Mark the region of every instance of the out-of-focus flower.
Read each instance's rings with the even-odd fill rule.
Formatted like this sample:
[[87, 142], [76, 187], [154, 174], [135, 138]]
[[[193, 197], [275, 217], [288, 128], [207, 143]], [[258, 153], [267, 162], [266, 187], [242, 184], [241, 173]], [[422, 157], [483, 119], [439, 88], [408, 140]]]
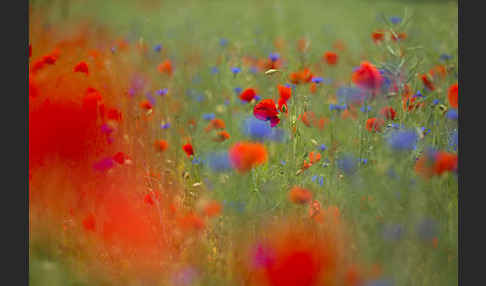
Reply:
[[381, 115], [388, 120], [394, 120], [396, 115], [396, 111], [390, 106], [385, 106], [387, 107], [383, 107], [380, 111], [380, 115]]
[[217, 153], [213, 153], [209, 154], [206, 161], [209, 167], [215, 172], [224, 172], [229, 171], [233, 168], [232, 167], [230, 159], [228, 152], [219, 152]]
[[381, 132], [384, 123], [383, 119], [379, 118], [369, 118], [366, 122], [366, 129], [370, 132]]
[[215, 114], [213, 113], [209, 113], [207, 114], [203, 114], [202, 116], [204, 120], [213, 120], [215, 118]]
[[230, 159], [232, 166], [240, 172], [243, 173], [247, 172], [253, 168], [264, 163], [268, 160], [268, 155], [265, 146], [261, 144], [257, 143], [242, 142], [238, 142], [230, 148], [229, 153]]
[[162, 45], [160, 44], [158, 44], [154, 46], [154, 51], [156, 52], [160, 52], [162, 49]]
[[428, 90], [433, 91], [435, 90], [435, 86], [431, 80], [428, 76], [427, 74], [423, 74], [419, 76], [424, 85]]
[[168, 148], [168, 144], [166, 140], [156, 140], [154, 144], [155, 147], [157, 151], [163, 152]]
[[449, 103], [451, 107], [457, 109], [458, 107], [458, 84], [456, 83], [452, 85], [451, 85], [448, 91], [448, 97]]
[[372, 36], [372, 39], [375, 44], [377, 44], [383, 41], [384, 39], [384, 32], [382, 31], [374, 31], [371, 36]]
[[166, 88], [161, 89], [157, 90], [157, 94], [160, 96], [166, 95], [168, 93], [168, 89]]
[[395, 16], [391, 16], [389, 19], [391, 23], [395, 25], [400, 23], [402, 22], [402, 18], [400, 17]]
[[294, 203], [297, 204], [305, 204], [309, 202], [312, 198], [312, 194], [309, 190], [296, 186], [295, 186], [290, 190], [289, 195], [289, 200]]
[[338, 55], [334, 52], [328, 51], [324, 53], [323, 58], [327, 63], [327, 64], [332, 66], [337, 64], [338, 60]]
[[402, 131], [395, 131], [388, 135], [388, 143], [391, 148], [395, 150], [411, 150], [415, 149], [418, 140], [418, 136], [416, 131], [412, 130], [406, 130]]
[[383, 78], [377, 68], [372, 64], [366, 61], [361, 63], [359, 68], [353, 72], [352, 77], [352, 81], [358, 86], [364, 89], [374, 91], [380, 88], [383, 82]]
[[234, 75], [237, 75], [241, 70], [241, 68], [237, 67], [233, 67], [232, 66], [231, 71]]
[[457, 109], [450, 109], [447, 113], [446, 115], [448, 119], [455, 120], [459, 119], [458, 118], [458, 114]]
[[426, 151], [416, 162], [415, 167], [415, 171], [426, 178], [429, 178], [435, 175], [441, 175], [447, 172], [453, 172], [457, 171], [458, 163], [458, 159], [457, 154], [454, 154], [443, 151], [426, 150]]
[[337, 167], [345, 173], [349, 175], [351, 175], [355, 173], [358, 169], [357, 161], [355, 157], [351, 155], [347, 154], [345, 154], [337, 160]]

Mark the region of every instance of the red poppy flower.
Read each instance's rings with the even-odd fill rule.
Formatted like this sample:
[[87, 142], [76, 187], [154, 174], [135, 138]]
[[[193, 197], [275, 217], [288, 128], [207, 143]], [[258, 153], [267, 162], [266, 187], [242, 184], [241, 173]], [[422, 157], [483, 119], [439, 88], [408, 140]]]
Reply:
[[384, 120], [380, 118], [369, 118], [366, 122], [366, 129], [370, 132], [380, 132], [384, 124]]
[[291, 97], [291, 88], [286, 86], [280, 85], [277, 86], [278, 89], [280, 98], [284, 100], [284, 101], [288, 101]]
[[206, 204], [204, 208], [204, 214], [209, 217], [214, 217], [220, 215], [222, 210], [222, 205], [217, 201], [211, 201]]
[[452, 172], [457, 170], [458, 164], [458, 158], [457, 154], [450, 153], [443, 151], [439, 151], [437, 152], [427, 153], [421, 156], [417, 161], [415, 165], [415, 171], [426, 178], [429, 178], [435, 175], [441, 175], [446, 172]]
[[224, 130], [219, 132], [218, 132], [215, 138], [213, 138], [213, 141], [218, 142], [222, 142], [230, 138], [230, 136], [228, 132]]
[[375, 66], [368, 62], [363, 61], [360, 66], [352, 75], [352, 81], [358, 86], [365, 89], [371, 90], [375, 90], [380, 88], [383, 82], [383, 78], [378, 70]]
[[438, 65], [429, 70], [429, 74], [433, 77], [439, 77], [443, 79], [447, 76], [447, 70], [445, 66], [443, 65]]
[[390, 106], [385, 106], [387, 107], [383, 107], [380, 111], [380, 114], [386, 118], [388, 120], [394, 120], [396, 115], [396, 111]]
[[255, 89], [251, 88], [246, 88], [239, 96], [239, 98], [243, 101], [249, 102], [253, 100], [253, 98], [257, 95]]
[[143, 100], [140, 104], [140, 107], [144, 109], [149, 110], [153, 108], [151, 103], [147, 100]]
[[317, 90], [317, 84], [313, 82], [310, 86], [310, 91], [311, 93], [315, 93]]
[[423, 83], [426, 87], [427, 88], [431, 91], [434, 91], [435, 89], [435, 87], [433, 83], [429, 78], [427, 75], [428, 74], [424, 74], [420, 75], [420, 77]]
[[311, 127], [314, 123], [316, 119], [316, 118], [315, 114], [311, 111], [306, 111], [308, 112], [305, 112], [301, 115], [299, 115], [298, 119], [302, 121], [306, 126]]
[[157, 68], [160, 73], [167, 73], [170, 77], [172, 74], [173, 70], [172, 66], [172, 62], [168, 59], [164, 61], [163, 61]]
[[168, 144], [166, 140], [156, 140], [154, 145], [156, 149], [157, 150], [161, 152], [163, 152], [168, 148]]
[[289, 195], [289, 197], [290, 201], [296, 204], [305, 204], [309, 202], [312, 198], [312, 194], [309, 190], [295, 186], [290, 190]]
[[87, 63], [83, 61], [80, 62], [75, 66], [73, 70], [75, 71], [73, 72], [78, 72], [85, 73], [87, 76], [89, 73], [89, 71]]
[[259, 102], [259, 103], [255, 105], [254, 110], [254, 116], [258, 119], [265, 121], [270, 121], [271, 123], [271, 127], [273, 127], [277, 125], [280, 121], [280, 120], [278, 116], [278, 111], [275, 105], [275, 102], [271, 99], [264, 99]]
[[184, 145], [183, 144], [182, 148], [188, 157], [192, 156], [193, 154], [194, 156], [194, 152], [193, 147], [190, 143], [188, 143]]
[[214, 129], [224, 129], [225, 127], [225, 122], [221, 119], [215, 118], [214, 120], [213, 118], [205, 129], [206, 132], [208, 132]]
[[458, 108], [458, 83], [454, 83], [456, 84], [451, 85], [448, 91], [448, 97], [449, 103], [452, 108]]
[[239, 142], [234, 145], [230, 148], [229, 153], [230, 160], [234, 168], [243, 173], [247, 172], [256, 166], [262, 164], [266, 162], [268, 157], [266, 149], [263, 144], [257, 143]]
[[336, 53], [329, 51], [328, 51], [324, 53], [323, 58], [327, 63], [329, 65], [336, 65], [338, 60], [338, 55]]
[[384, 33], [381, 31], [376, 31], [372, 33], [372, 37], [374, 44], [379, 43], [384, 40]]

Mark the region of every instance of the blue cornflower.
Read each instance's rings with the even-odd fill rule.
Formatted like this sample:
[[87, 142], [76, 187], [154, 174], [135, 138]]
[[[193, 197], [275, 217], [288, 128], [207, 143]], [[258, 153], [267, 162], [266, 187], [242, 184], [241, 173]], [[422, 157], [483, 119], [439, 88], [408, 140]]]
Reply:
[[404, 233], [404, 229], [403, 225], [399, 224], [393, 224], [389, 223], [384, 226], [382, 235], [383, 235], [384, 240], [389, 241], [398, 241], [402, 238]]
[[168, 93], [168, 89], [166, 88], [162, 89], [157, 90], [157, 94], [160, 96], [166, 95]]
[[395, 25], [400, 23], [402, 22], [402, 18], [400, 17], [395, 16], [391, 16], [389, 19], [391, 23]]
[[170, 128], [171, 124], [170, 126], [170, 123], [164, 123], [166, 124], [161, 124], [161, 129], [166, 129]]
[[196, 97], [196, 101], [198, 102], [202, 102], [204, 100], [204, 96], [203, 95], [199, 95]]
[[228, 44], [228, 40], [224, 38], [221, 38], [219, 44], [221, 44], [219, 45], [223, 47], [227, 45]]
[[416, 98], [421, 97], [423, 98], [424, 97], [420, 91], [416, 91], [418, 92], [412, 97]]
[[371, 111], [371, 106], [367, 106], [366, 110], [365, 107], [366, 106], [363, 106], [359, 109], [364, 113], [368, 111]]
[[288, 88], [294, 89], [296, 86], [295, 84], [289, 83], [285, 83], [284, 86]]
[[319, 147], [320, 152], [321, 151], [325, 151], [327, 148], [325, 144], [321, 144]]
[[443, 61], [446, 61], [452, 59], [452, 56], [444, 53], [440, 55], [440, 59]]
[[215, 66], [211, 68], [211, 72], [212, 74], [216, 74], [219, 73], [219, 69]]
[[230, 104], [230, 100], [229, 99], [225, 99], [224, 103], [225, 105], [229, 105]]
[[156, 46], [155, 44], [154, 51], [156, 52], [160, 52], [162, 48], [162, 45], [161, 44], [157, 44]]
[[272, 132], [272, 127], [270, 126], [270, 122], [266, 121], [259, 120], [253, 117], [250, 117], [243, 122], [243, 131], [246, 135], [251, 137], [255, 139], [264, 139], [268, 137]]
[[215, 114], [213, 113], [209, 113], [207, 114], [203, 114], [202, 116], [204, 120], [211, 120], [215, 118]]
[[431, 129], [426, 129], [423, 125], [421, 128], [422, 133], [425, 135], [429, 134], [431, 131]]
[[255, 101], [257, 102], [261, 100], [261, 97], [259, 95], [255, 95], [254, 98]]
[[320, 176], [318, 182], [321, 187], [324, 183], [324, 177], [322, 176]]
[[341, 111], [346, 109], [346, 105], [345, 104], [343, 105], [330, 104], [329, 107], [331, 112], [332, 111], [334, 110]]
[[315, 176], [312, 176], [311, 180], [312, 182], [316, 182], [318, 176], [317, 175], [313, 175]]
[[286, 164], [287, 163], [283, 160], [280, 161], [281, 165], [285, 166]]
[[234, 75], [236, 75], [242, 70], [238, 67], [232, 67], [231, 70]]
[[439, 229], [439, 227], [436, 221], [432, 219], [426, 218], [428, 219], [424, 219], [417, 224], [416, 226], [416, 230], [417, 234], [420, 238], [424, 240], [428, 240], [432, 239], [437, 236]]
[[207, 162], [208, 165], [213, 171], [218, 172], [223, 172], [228, 171], [232, 169], [232, 167], [228, 152], [220, 152], [216, 153], [212, 153], [208, 155]]
[[350, 175], [354, 174], [357, 170], [357, 160], [351, 155], [345, 155], [338, 159], [337, 162], [337, 167], [347, 174]]
[[433, 101], [433, 105], [435, 105], [439, 104], [440, 100], [439, 102], [439, 99], [434, 99]]
[[244, 134], [253, 138], [253, 139], [260, 140], [268, 139], [269, 140], [280, 142], [284, 141], [285, 137], [285, 130], [278, 128], [272, 128], [269, 121], [262, 121], [257, 119], [253, 117], [248, 117], [250, 118], [245, 119], [243, 123], [242, 129]]
[[390, 134], [389, 135], [388, 139], [388, 143], [392, 149], [400, 151], [403, 150], [411, 150], [415, 149], [418, 140], [418, 136], [416, 132], [413, 130], [403, 130], [401, 131], [395, 131]]
[[197, 158], [195, 158], [192, 160], [192, 164], [197, 165], [199, 165], [202, 161]]
[[269, 59], [273, 62], [277, 61], [279, 59], [280, 55], [277, 53], [272, 53], [269, 55]]
[[364, 166], [365, 165], [367, 164], [368, 160], [369, 159], [363, 158], [362, 157], [361, 162]]
[[322, 82], [323, 82], [323, 78], [321, 77], [313, 77], [311, 81], [314, 83], [318, 84]]
[[237, 96], [239, 96], [241, 94], [242, 90], [242, 88], [238, 87], [237, 87], [233, 89], [235, 90], [234, 91]]
[[450, 109], [447, 113], [446, 115], [448, 119], [455, 120], [459, 119], [458, 118], [458, 113], [456, 109]]

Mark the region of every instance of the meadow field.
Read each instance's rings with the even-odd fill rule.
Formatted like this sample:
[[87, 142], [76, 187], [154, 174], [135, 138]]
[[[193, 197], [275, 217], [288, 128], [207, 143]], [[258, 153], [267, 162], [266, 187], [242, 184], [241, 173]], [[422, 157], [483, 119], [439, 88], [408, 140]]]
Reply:
[[158, 285], [359, 286], [458, 285], [458, 1], [381, 1], [351, 0], [329, 1], [288, 1], [278, 0], [220, 1], [36, 0], [29, 3], [29, 277], [30, 285]]

